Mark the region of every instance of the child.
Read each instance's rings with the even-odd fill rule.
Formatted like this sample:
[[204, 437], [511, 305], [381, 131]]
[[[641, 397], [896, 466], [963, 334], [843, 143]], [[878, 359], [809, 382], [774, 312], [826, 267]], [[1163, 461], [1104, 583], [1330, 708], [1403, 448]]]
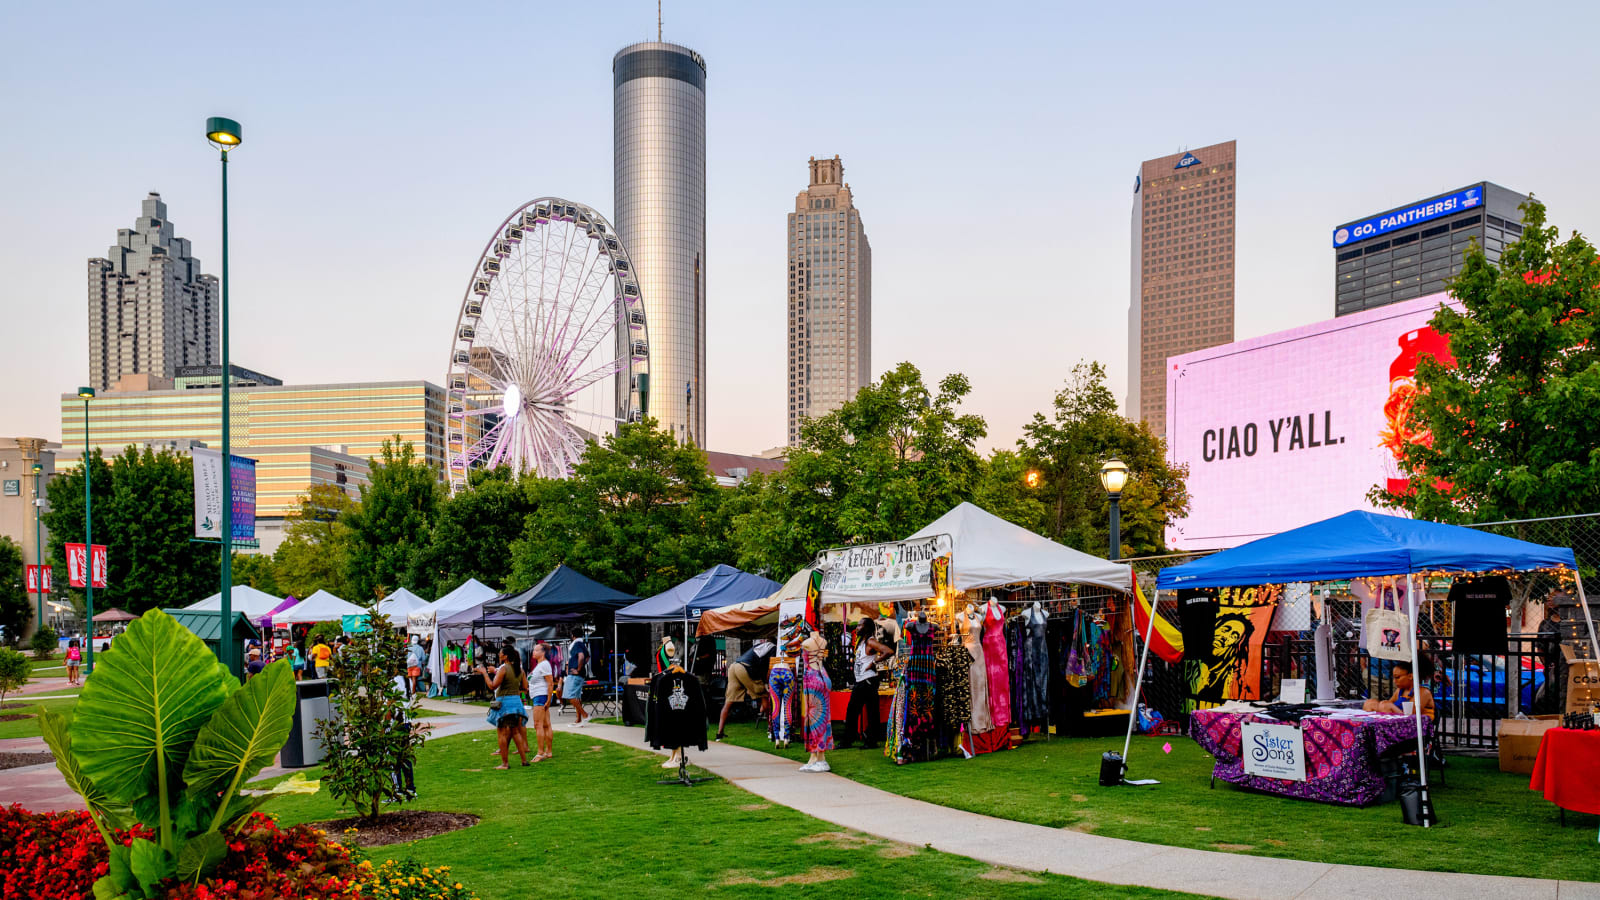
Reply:
[[79, 671], [82, 656], [79, 641], [73, 638], [69, 643], [65, 658], [66, 662], [67, 675], [70, 685], [76, 685], [80, 684]]

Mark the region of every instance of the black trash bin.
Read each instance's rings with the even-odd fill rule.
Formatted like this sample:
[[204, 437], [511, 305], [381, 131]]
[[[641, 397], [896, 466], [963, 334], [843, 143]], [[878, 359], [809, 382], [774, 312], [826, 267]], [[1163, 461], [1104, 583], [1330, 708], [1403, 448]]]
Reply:
[[314, 734], [318, 720], [331, 718], [331, 710], [329, 699], [330, 682], [327, 678], [296, 681], [297, 701], [293, 715], [290, 734], [281, 752], [280, 763], [285, 768], [297, 768], [313, 766], [323, 759], [322, 747]]

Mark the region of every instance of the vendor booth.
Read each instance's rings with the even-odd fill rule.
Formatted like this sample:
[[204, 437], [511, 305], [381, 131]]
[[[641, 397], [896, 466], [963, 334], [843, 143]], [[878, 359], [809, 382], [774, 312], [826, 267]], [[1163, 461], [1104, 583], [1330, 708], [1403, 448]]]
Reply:
[[724, 635], [734, 637], [776, 637], [779, 607], [782, 602], [804, 600], [814, 569], [806, 567], [799, 570], [774, 592], [766, 596], [732, 604], [703, 612], [697, 622], [696, 636]]
[[289, 609], [272, 614], [273, 623], [278, 626], [327, 622], [343, 622], [345, 616], [363, 616], [367, 611], [324, 590], [318, 590], [309, 597]]
[[378, 609], [379, 613], [385, 616], [396, 628], [407, 629], [410, 614], [428, 605], [428, 601], [403, 587], [391, 593], [380, 602]]
[[[1550, 572], [1575, 580], [1592, 647], [1600, 654], [1572, 550], [1533, 544], [1469, 528], [1356, 511], [1295, 529], [1160, 572], [1157, 588], [1177, 591], [1180, 605], [1215, 614], [1249, 590], [1291, 583], [1359, 579], [1378, 594], [1398, 598], [1397, 610], [1375, 609], [1367, 614], [1367, 645], [1375, 658], [1409, 662], [1412, 672], [1419, 672], [1418, 604], [1422, 577]], [[1415, 751], [1423, 824], [1429, 823], [1427, 742], [1432, 726], [1418, 702], [1410, 702], [1406, 716], [1369, 714], [1328, 703], [1331, 693], [1319, 703], [1241, 708], [1236, 704], [1193, 712], [1190, 733], [1215, 757], [1214, 778], [1255, 790], [1334, 803], [1363, 805], [1377, 799], [1385, 788], [1378, 762], [1385, 754]], [[1186, 653], [1184, 665], [1204, 678], [1206, 666], [1219, 673], [1228, 668], [1213, 647], [1208, 653]]]
[[[247, 585], [234, 585], [230, 592], [230, 613], [243, 613], [253, 625], [277, 611], [284, 600]], [[221, 592], [219, 592], [184, 608], [189, 611], [220, 611]]]
[[[446, 683], [447, 652], [446, 639], [440, 632], [441, 621], [468, 612], [475, 618], [480, 615], [482, 606], [497, 596], [498, 592], [473, 578], [469, 578], [449, 593], [409, 614], [406, 628], [412, 635], [420, 635], [431, 642], [429, 657], [429, 671], [431, 682], [436, 688], [442, 690]], [[455, 629], [460, 634], [470, 633], [470, 623], [465, 629]]]

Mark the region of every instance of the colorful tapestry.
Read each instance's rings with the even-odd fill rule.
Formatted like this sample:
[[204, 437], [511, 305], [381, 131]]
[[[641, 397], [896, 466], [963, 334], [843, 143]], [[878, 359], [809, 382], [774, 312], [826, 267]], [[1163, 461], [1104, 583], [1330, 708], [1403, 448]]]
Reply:
[[[1281, 590], [1276, 584], [1256, 587], [1229, 587], [1180, 592], [1180, 607], [1185, 635], [1183, 675], [1188, 695], [1200, 709], [1230, 699], [1260, 700], [1261, 652]], [[1210, 634], [1210, 642], [1196, 641], [1190, 636], [1202, 630]], [[1211, 617], [1206, 624], [1200, 620], [1209, 613]]]

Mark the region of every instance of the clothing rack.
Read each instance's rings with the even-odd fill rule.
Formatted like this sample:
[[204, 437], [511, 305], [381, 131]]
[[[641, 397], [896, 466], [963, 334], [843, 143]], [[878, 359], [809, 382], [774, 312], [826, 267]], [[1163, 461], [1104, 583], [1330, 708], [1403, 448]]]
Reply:
[[671, 785], [692, 786], [696, 784], [715, 780], [710, 777], [690, 777], [688, 773], [688, 765], [687, 760], [688, 752], [687, 747], [680, 747], [679, 752], [678, 777], [657, 780], [657, 785]]

